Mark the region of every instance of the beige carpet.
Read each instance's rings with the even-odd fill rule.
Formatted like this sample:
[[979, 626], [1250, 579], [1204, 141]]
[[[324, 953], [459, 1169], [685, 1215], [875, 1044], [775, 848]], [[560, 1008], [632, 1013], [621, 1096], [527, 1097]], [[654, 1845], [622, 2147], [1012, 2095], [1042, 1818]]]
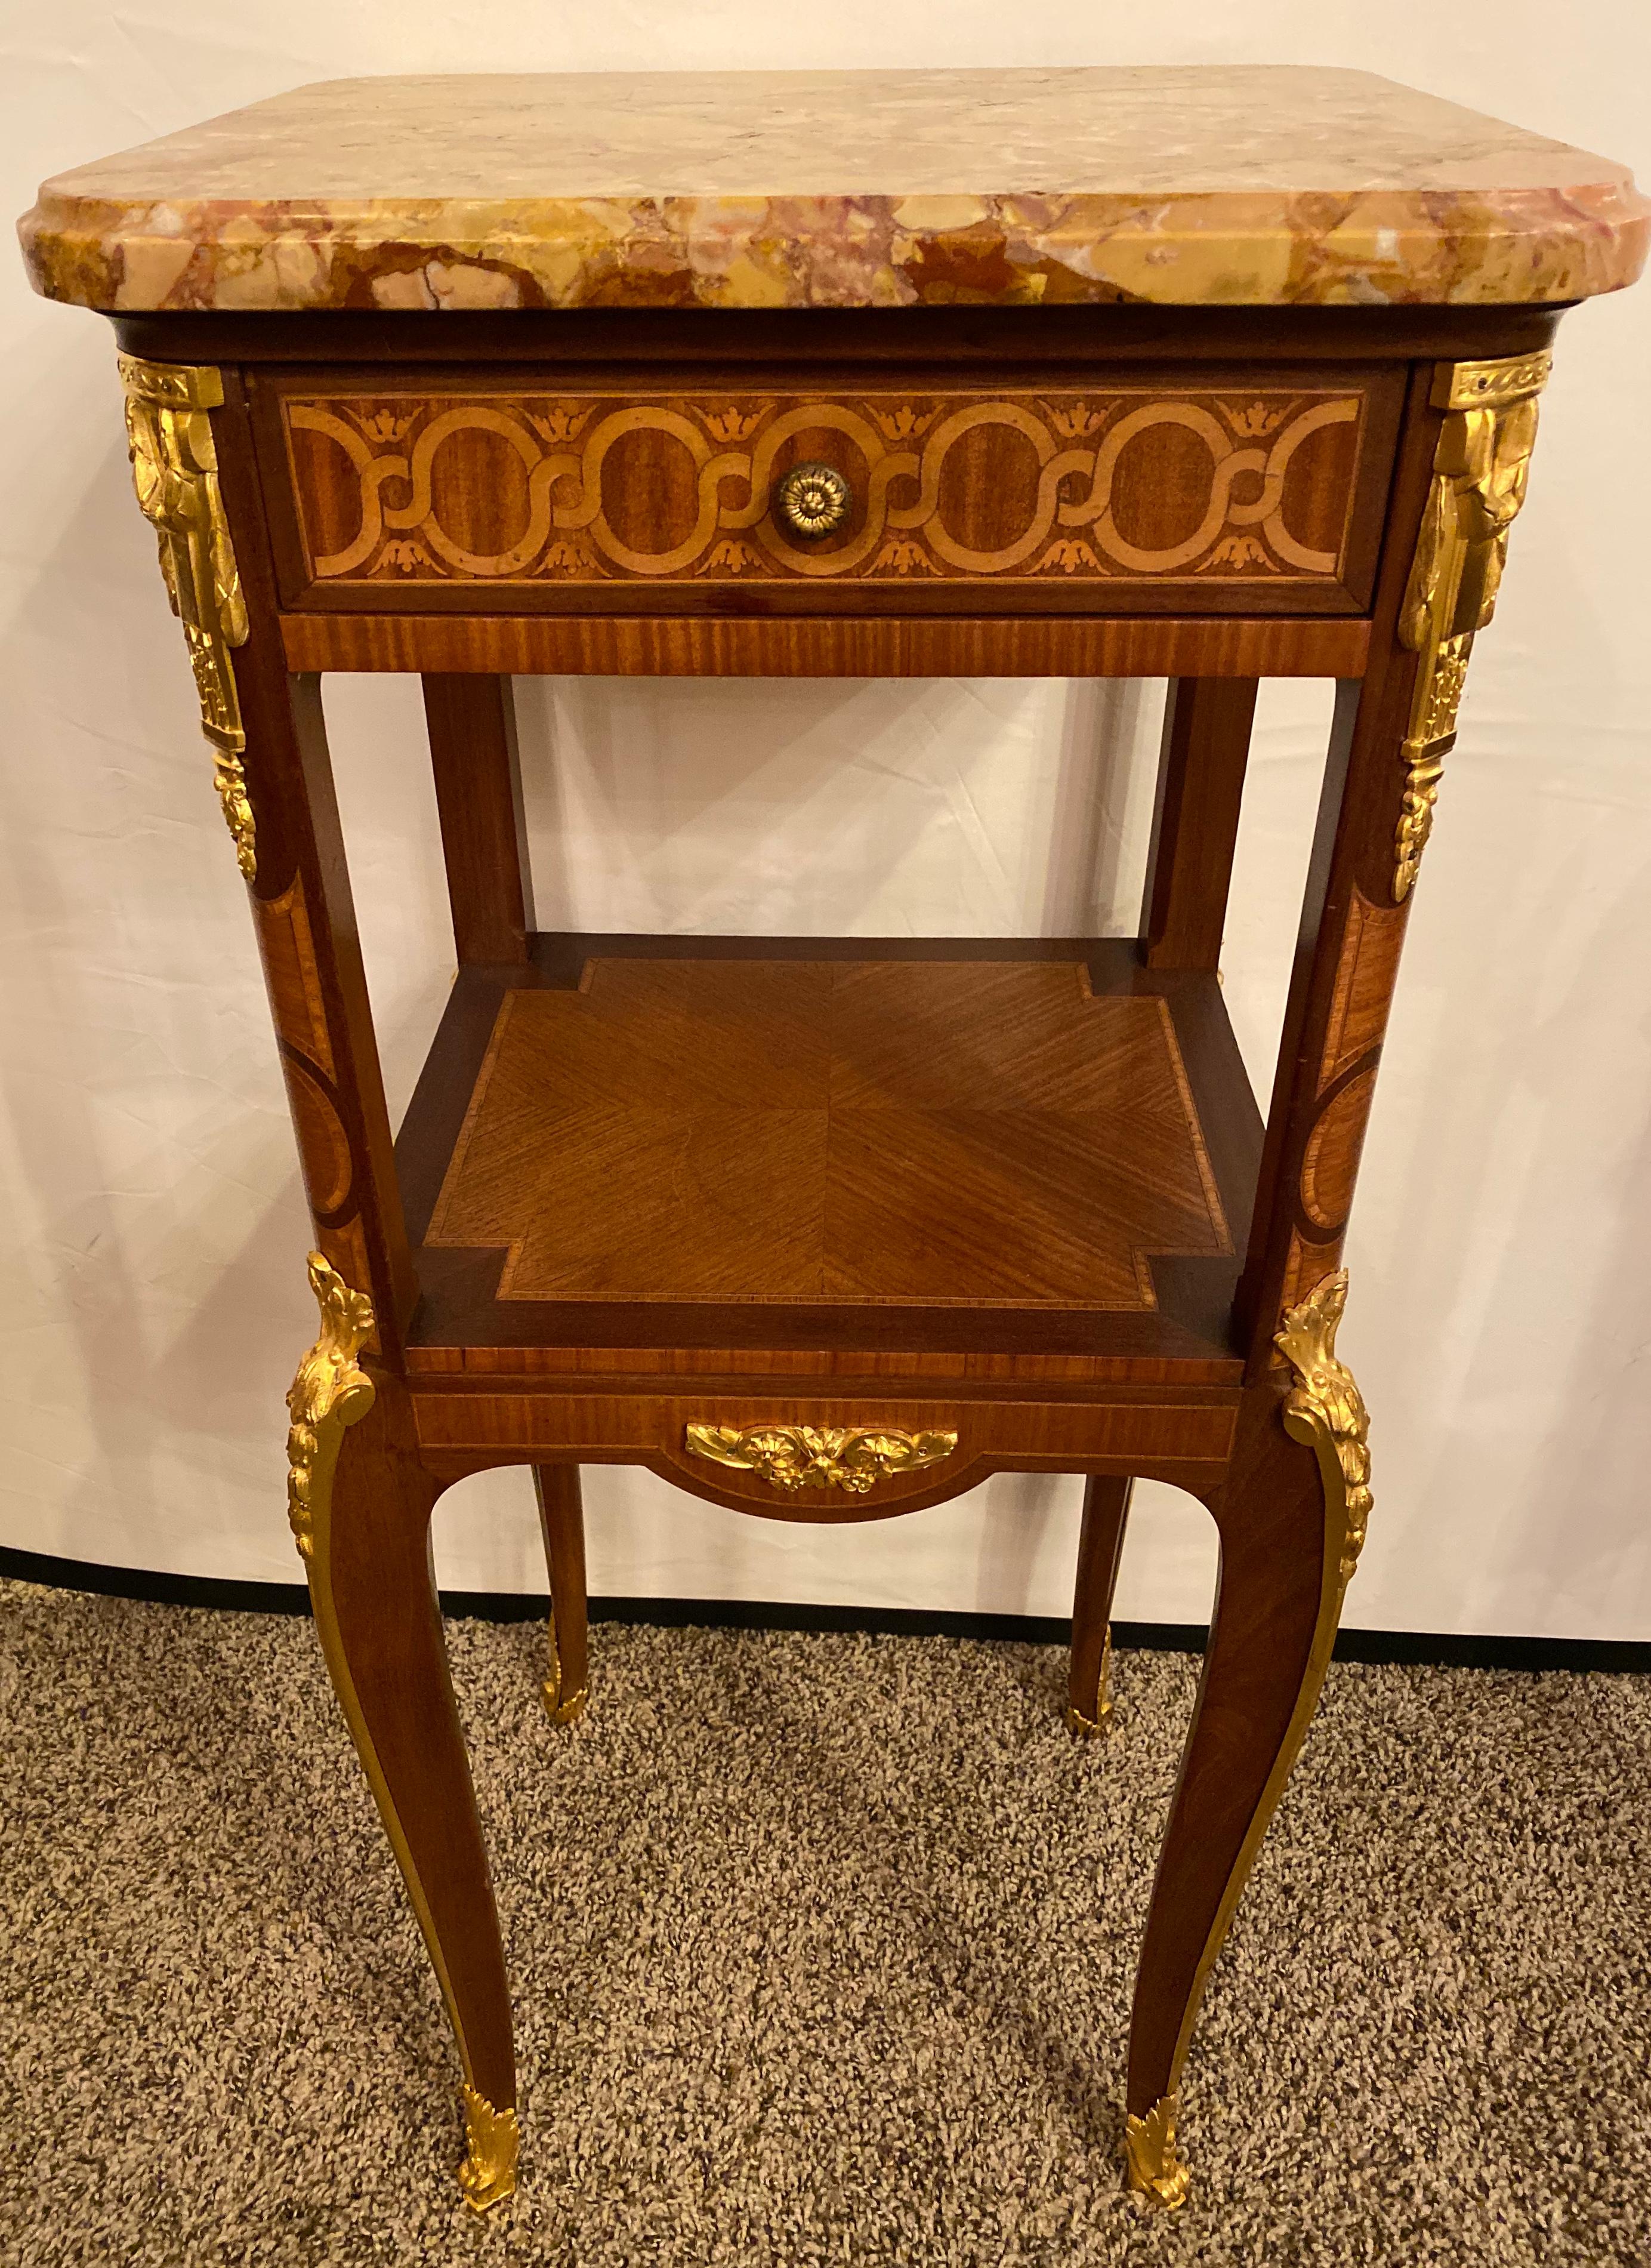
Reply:
[[12, 2264], [543, 2263], [569, 2267], [1044, 2268], [1044, 2264], [1636, 2264], [1651, 2261], [1651, 1679], [1339, 1668], [1211, 1990], [1185, 2089], [1184, 2139], [1196, 2187], [1180, 2215], [1155, 2215], [1120, 2191], [1115, 2140], [1132, 1962], [1195, 1668], [1185, 1658], [1124, 1654], [1113, 1740], [1075, 1745], [1058, 1721], [1061, 1658], [1054, 1650], [913, 1639], [598, 1628], [592, 1713], [561, 1733], [539, 1711], [535, 1628], [457, 1623], [450, 1634], [495, 1865], [518, 2013], [525, 2133], [517, 2199], [480, 2226], [457, 2203], [457, 2080], [432, 1982], [305, 1622], [116, 1602], [0, 1584], [0, 1722], [4, 1722], [0, 2261]]

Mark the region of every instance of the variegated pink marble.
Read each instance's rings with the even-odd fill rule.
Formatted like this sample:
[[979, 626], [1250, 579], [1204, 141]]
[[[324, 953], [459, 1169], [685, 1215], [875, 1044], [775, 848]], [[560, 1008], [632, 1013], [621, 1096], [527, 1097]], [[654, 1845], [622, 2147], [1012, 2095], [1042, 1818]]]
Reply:
[[35, 288], [49, 297], [106, 311], [509, 308], [651, 305], [754, 307], [1126, 300], [1180, 305], [1558, 303], [1625, 286], [1646, 260], [1651, 211], [1625, 167], [1364, 73], [1308, 67], [388, 77], [323, 82], [48, 180], [19, 229]]

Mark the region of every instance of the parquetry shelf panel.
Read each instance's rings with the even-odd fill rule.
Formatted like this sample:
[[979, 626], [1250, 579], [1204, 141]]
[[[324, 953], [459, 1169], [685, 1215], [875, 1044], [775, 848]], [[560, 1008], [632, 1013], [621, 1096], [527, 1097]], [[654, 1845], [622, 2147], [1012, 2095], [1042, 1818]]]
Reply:
[[1149, 1255], [1227, 1255], [1231, 1245], [1165, 1003], [1156, 998], [1092, 998], [1081, 963], [767, 961], [593, 961], [580, 990], [508, 993], [426, 1240], [430, 1245], [509, 1248], [499, 1296], [510, 1300], [744, 1300], [1153, 1309]]

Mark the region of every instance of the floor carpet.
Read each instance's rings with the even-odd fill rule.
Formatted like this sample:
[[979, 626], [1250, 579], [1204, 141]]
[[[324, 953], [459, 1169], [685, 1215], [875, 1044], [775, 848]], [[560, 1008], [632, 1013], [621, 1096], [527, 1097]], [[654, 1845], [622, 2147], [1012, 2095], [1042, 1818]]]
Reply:
[[459, 2203], [456, 2075], [432, 1980], [305, 1622], [122, 1602], [0, 1584], [0, 2257], [11, 2267], [529, 2262], [568, 2268], [1031, 2268], [1108, 2264], [1631, 2264], [1651, 2261], [1651, 1678], [1339, 1667], [1210, 1990], [1184, 2090], [1183, 2139], [1195, 2188], [1174, 2217], [1121, 2191], [1116, 2135], [1132, 1964], [1196, 1666], [1170, 1655], [1121, 1655], [1115, 1736], [1083, 1746], [1063, 1732], [1056, 1650], [947, 1640], [598, 1627], [591, 1715], [561, 1732], [541, 1712], [536, 1628], [456, 1622], [449, 1635], [495, 1864], [517, 2009], [525, 2121], [520, 2193], [485, 2224]]

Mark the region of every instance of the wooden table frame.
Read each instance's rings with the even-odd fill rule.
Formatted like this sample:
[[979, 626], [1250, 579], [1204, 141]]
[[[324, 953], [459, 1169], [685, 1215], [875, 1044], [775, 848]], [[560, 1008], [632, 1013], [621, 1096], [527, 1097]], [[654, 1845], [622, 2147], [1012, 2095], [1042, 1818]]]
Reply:
[[[120, 319], [137, 482], [187, 634], [225, 812], [249, 885], [313, 1218], [321, 1329], [292, 1388], [290, 1513], [329, 1668], [424, 1933], [460, 2050], [468, 2132], [463, 2191], [482, 2208], [514, 2185], [517, 2093], [509, 1988], [428, 1553], [430, 1508], [452, 1481], [494, 1465], [537, 1469], [555, 1608], [552, 1710], [575, 1716], [586, 1691], [580, 1463], [643, 1463], [711, 1501], [779, 1517], [875, 1518], [945, 1499], [1002, 1469], [1086, 1473], [1068, 1721], [1085, 1732], [1104, 1721], [1107, 1624], [1132, 1476], [1151, 1474], [1197, 1494], [1221, 1532], [1220, 1594], [1141, 1950], [1129, 2048], [1126, 2162], [1133, 2187], [1170, 2205], [1186, 2191], [1174, 2133], [1179, 2078], [1201, 1992], [1316, 1702], [1370, 1505], [1364, 1404], [1334, 1345], [1346, 1287], [1339, 1255], [1407, 912], [1473, 633], [1487, 617], [1525, 474], [1557, 308], [1180, 310], [1109, 307], [877, 313], [163, 315]], [[512, 987], [565, 982], [586, 955], [682, 951], [680, 942], [535, 937], [510, 711], [510, 673], [603, 673], [1160, 674], [1172, 679], [1141, 938], [966, 950], [1082, 961], [1095, 990], [1165, 1000], [1198, 1084], [1215, 1169], [1251, 1222], [1238, 1265], [1203, 1277], [1134, 1340], [1099, 1320], [906, 1332], [884, 1311], [741, 1338], [733, 1313], [572, 1344], [501, 1343], [496, 1301], [418, 1243], [485, 1033]], [[919, 600], [885, 588], [787, 610], [685, 585], [655, 610], [515, 605], [451, 580], [415, 606], [391, 589], [292, 603], [291, 500], [278, 494], [267, 422], [282, 383], [372, 364], [400, 385], [534, 378], [550, 388], [608, 376], [809, 389], [881, 372], [897, 384], [1105, 388], [1149, 366], [1247, 385], [1318, 363], [1373, 371], [1397, 413], [1371, 443], [1368, 593], [1327, 606], [1275, 589], [1196, 609], [1185, 592], [1006, 606], [987, 587]], [[332, 668], [422, 672], [461, 976], [397, 1152], [385, 1105], [322, 721], [318, 674]], [[1270, 674], [1334, 675], [1339, 688], [1266, 1139], [1214, 985], [1257, 680]]]

